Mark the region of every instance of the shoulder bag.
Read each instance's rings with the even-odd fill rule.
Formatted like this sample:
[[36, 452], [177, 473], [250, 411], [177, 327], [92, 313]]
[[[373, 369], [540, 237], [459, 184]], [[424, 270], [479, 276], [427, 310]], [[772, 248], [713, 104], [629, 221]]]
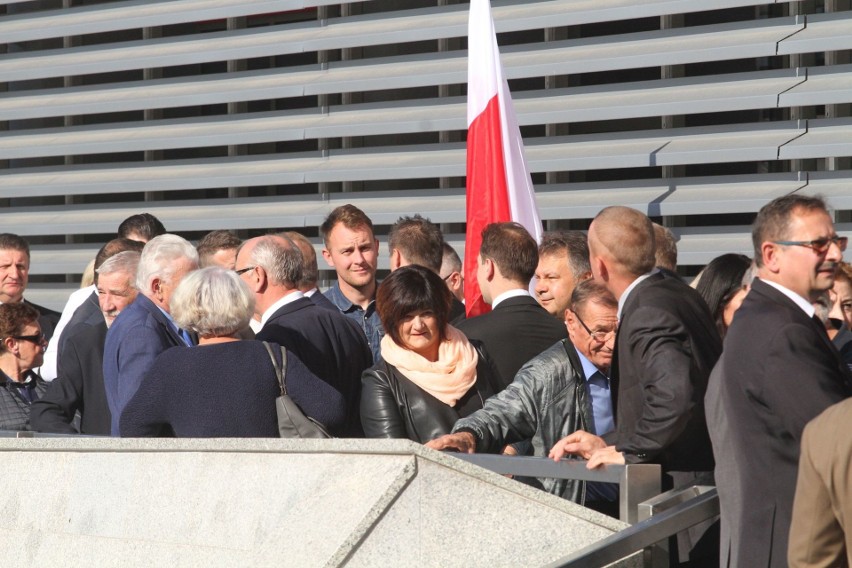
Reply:
[[287, 394], [285, 382], [287, 360], [286, 347], [280, 347], [282, 362], [279, 366], [279, 364], [269, 343], [262, 342], [270, 356], [278, 381], [281, 394], [276, 399], [276, 407], [280, 438], [328, 438], [332, 437], [321, 423], [305, 415], [294, 401]]

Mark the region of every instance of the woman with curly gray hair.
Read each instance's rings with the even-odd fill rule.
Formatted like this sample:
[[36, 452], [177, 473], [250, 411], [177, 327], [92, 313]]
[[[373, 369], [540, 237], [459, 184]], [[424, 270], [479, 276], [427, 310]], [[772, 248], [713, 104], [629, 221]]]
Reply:
[[[199, 334], [198, 347], [174, 347], [160, 355], [120, 417], [121, 436], [232, 437], [279, 437], [275, 401], [280, 392], [274, 366], [267, 350], [261, 341], [240, 341], [239, 332], [247, 326], [254, 308], [254, 298], [248, 287], [235, 272], [216, 267], [209, 267], [191, 273], [182, 280], [171, 300], [172, 315], [178, 326]], [[343, 396], [309, 371], [296, 356], [287, 352], [286, 379], [288, 393], [306, 415], [325, 425], [330, 432], [340, 431], [345, 422], [346, 412]], [[280, 346], [272, 344], [272, 351], [280, 362]]]

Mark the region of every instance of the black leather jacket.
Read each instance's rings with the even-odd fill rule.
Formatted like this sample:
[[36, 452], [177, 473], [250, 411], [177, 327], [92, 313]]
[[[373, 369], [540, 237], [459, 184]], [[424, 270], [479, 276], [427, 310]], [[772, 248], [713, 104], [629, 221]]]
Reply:
[[396, 368], [383, 361], [363, 372], [360, 408], [362, 427], [367, 438], [407, 438], [420, 443], [424, 443], [450, 432], [457, 420], [481, 408], [491, 393], [491, 364], [477, 343], [472, 342], [479, 356], [476, 384], [452, 407], [434, 397], [403, 376]]
[[[458, 421], [452, 432], [468, 431], [477, 438], [476, 452], [498, 453], [506, 445], [529, 439], [532, 443], [534, 456], [545, 456], [557, 441], [579, 429], [594, 433], [594, 423], [581, 364], [574, 346], [566, 339], [557, 343], [524, 365], [507, 388], [488, 400], [482, 409]], [[585, 492], [585, 484], [579, 481], [542, 478], [531, 483], [550, 493], [582, 504]]]

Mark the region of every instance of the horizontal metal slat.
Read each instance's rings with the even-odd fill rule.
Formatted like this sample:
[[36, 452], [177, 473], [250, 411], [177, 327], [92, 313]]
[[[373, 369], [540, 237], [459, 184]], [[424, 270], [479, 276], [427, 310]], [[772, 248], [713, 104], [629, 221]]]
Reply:
[[852, 118], [843, 119], [808, 120], [807, 133], [781, 147], [779, 153], [779, 159], [797, 159], [852, 156]]
[[785, 39], [779, 43], [778, 52], [781, 55], [843, 50], [852, 48], [852, 15], [848, 12], [833, 12], [829, 13], [806, 15], [806, 28], [795, 35]]
[[[467, 74], [467, 56], [465, 51], [329, 63], [325, 70], [314, 65], [303, 67], [190, 77], [118, 83], [112, 85], [15, 92], [0, 97], [0, 120], [161, 108], [351, 92], [465, 83]], [[540, 44], [504, 48], [501, 57], [508, 79], [612, 70], [775, 55], [777, 42], [803, 28], [794, 17], [639, 33], [548, 43], [543, 50]], [[418, 73], [410, 72], [415, 65]]]
[[[428, 178], [466, 175], [464, 144], [455, 143], [326, 151], [325, 156], [318, 153], [289, 154], [284, 158], [274, 155], [135, 163], [117, 163], [89, 166], [81, 165], [18, 169], [0, 175], [0, 189], [6, 197], [46, 195], [98, 194], [286, 184]], [[775, 122], [716, 127], [701, 127], [532, 139], [526, 141], [526, 158], [531, 172], [570, 171], [706, 163], [776, 160], [778, 148], [804, 133], [804, 126], [795, 121]]]
[[[467, 6], [459, 5], [419, 9], [387, 14], [378, 20], [374, 15], [307, 22], [278, 26], [225, 31], [173, 38], [164, 38], [12, 54], [0, 59], [0, 75], [7, 81], [14, 81], [171, 66], [282, 55], [323, 50], [380, 45], [467, 36]], [[588, 58], [602, 60], [622, 42], [630, 47], [619, 51], [618, 58], [627, 58], [629, 62], [611, 61], [604, 70], [618, 64], [618, 69], [666, 64], [662, 62], [641, 61], [652, 55], [665, 59], [673, 54], [695, 49], [717, 52], [714, 57], [723, 59], [766, 55], [766, 36], [754, 28], [766, 26], [772, 29], [781, 22], [773, 20], [747, 22], [755, 34], [754, 38], [742, 37], [742, 23], [674, 29], [559, 42], [567, 47], [589, 46]], [[494, 15], [503, 20], [506, 31], [513, 31], [574, 24], [573, 14], [559, 2], [540, 2], [505, 7]], [[774, 55], [775, 44], [786, 36], [772, 35], [771, 47]], [[838, 34], [843, 28], [836, 22], [829, 22]], [[700, 44], [695, 41], [696, 35], [706, 38]], [[821, 40], [818, 35], [808, 45]], [[760, 53], [748, 55], [756, 48]], [[675, 42], [678, 49], [670, 49]]]
[[[134, 0], [127, 2], [121, 2], [11, 16], [0, 19], [0, 38], [7, 43], [146, 27], [150, 27], [301, 9], [332, 4], [354, 3], [365, 0], [315, 0], [306, 2], [295, 0], [271, 0], [246, 2], [242, 0], [205, 0], [159, 1]], [[571, 14], [570, 22], [556, 25], [575, 25], [753, 5], [767, 3], [760, 0], [706, 0], [700, 3], [693, 0], [649, 0], [643, 3], [632, 0], [569, 0], [541, 3], [541, 8], [533, 9], [532, 2], [519, 4], [532, 7], [526, 14], [511, 13], [510, 8], [518, 5], [517, 0], [497, 1], [491, 4], [497, 32], [511, 31], [516, 16], [534, 17], [544, 20]], [[467, 6], [444, 6], [443, 11], [467, 10]], [[544, 21], [540, 26], [547, 27], [548, 22]], [[0, 5], [10, 2], [0, 0]]]
[[791, 89], [780, 94], [778, 103], [780, 107], [786, 107], [828, 104], [840, 104], [852, 102], [852, 75], [846, 73], [852, 66], [844, 65], [840, 66], [814, 67], [806, 69], [806, 80], [799, 83]]
[[148, 27], [171, 25], [182, 23], [214, 20], [269, 13], [291, 11], [333, 4], [337, 5], [361, 2], [365, 0], [253, 0], [249, 2], [241, 0], [132, 0], [104, 4], [13, 15], [0, 18], [0, 38], [3, 43], [10, 43]]
[[[219, 146], [293, 140], [466, 129], [466, 103], [464, 97], [449, 97], [437, 100], [341, 106], [303, 111], [256, 113], [244, 115], [122, 123], [104, 125], [13, 131], [0, 139], [0, 159], [120, 152], [160, 149]], [[776, 107], [780, 94], [789, 91], [805, 80], [805, 70], [783, 69], [762, 72], [673, 79], [623, 84], [524, 92], [515, 98], [514, 103], [519, 125], [566, 123], [639, 117]], [[852, 66], [840, 66], [837, 71], [836, 81], [843, 85], [852, 83]], [[820, 91], [815, 91], [809, 104], [820, 104]]]
[[[112, 234], [125, 217], [144, 211], [150, 212], [160, 219], [170, 231], [206, 231], [214, 228], [247, 229], [282, 227], [318, 227], [333, 208], [351, 202], [369, 214], [376, 225], [391, 225], [400, 216], [415, 211], [437, 223], [459, 223], [465, 220], [465, 188], [442, 189], [425, 188], [414, 190], [384, 191], [260, 197], [105, 204], [17, 207], [4, 209], [3, 220], [5, 230], [21, 235]], [[542, 219], [591, 219], [603, 208], [615, 202], [641, 210], [651, 216], [726, 213], [732, 210], [754, 212], [771, 199], [807, 186], [807, 173], [793, 173], [726, 176], [661, 180], [629, 180], [610, 182], [555, 184], [536, 187], [536, 197]], [[841, 177], [832, 188], [821, 189], [834, 203], [843, 182], [851, 183], [850, 177]], [[852, 201], [850, 194], [844, 203]]]

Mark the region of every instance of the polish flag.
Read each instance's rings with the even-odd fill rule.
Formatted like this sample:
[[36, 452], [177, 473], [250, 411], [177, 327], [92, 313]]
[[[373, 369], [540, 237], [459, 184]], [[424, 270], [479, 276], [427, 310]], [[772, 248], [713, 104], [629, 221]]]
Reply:
[[536, 204], [533, 186], [524, 156], [524, 149], [507, 82], [501, 65], [489, 0], [471, 0], [468, 31], [467, 168], [466, 197], [465, 302], [468, 318], [490, 311], [490, 306], [484, 302], [476, 277], [482, 230], [490, 223], [510, 221], [518, 222], [526, 228], [538, 243], [541, 237], [541, 223]]

